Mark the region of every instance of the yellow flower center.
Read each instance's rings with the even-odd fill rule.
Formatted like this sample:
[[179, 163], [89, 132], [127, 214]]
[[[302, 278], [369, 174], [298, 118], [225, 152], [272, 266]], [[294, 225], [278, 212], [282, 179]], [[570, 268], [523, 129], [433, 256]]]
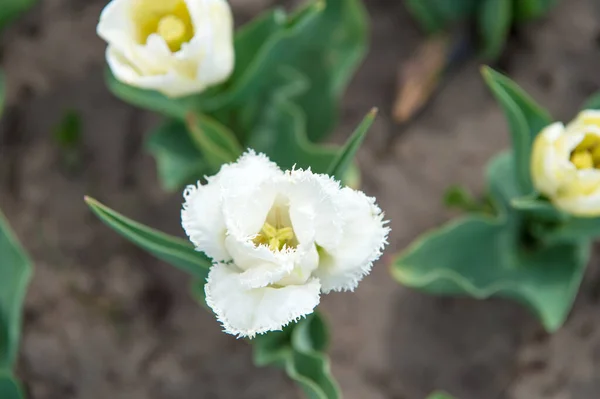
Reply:
[[589, 169], [593, 168], [600, 169], [600, 136], [594, 135], [596, 134], [587, 133], [584, 138], [571, 153], [570, 160], [577, 169]]
[[260, 232], [254, 240], [255, 245], [266, 244], [273, 251], [281, 250], [285, 246], [291, 247], [292, 241], [295, 237], [292, 227], [287, 227], [277, 228], [267, 222], [263, 226]]
[[253, 241], [255, 245], [267, 245], [273, 251], [279, 251], [285, 248], [296, 248], [298, 243], [292, 225], [289, 213], [289, 210], [286, 199], [282, 197], [278, 197], [268, 214], [264, 224], [259, 232], [256, 236]]
[[185, 24], [182, 20], [177, 17], [173, 15], [167, 15], [160, 20], [158, 25], [157, 32], [159, 35], [163, 37], [169, 46], [181, 46], [186, 30]]
[[191, 40], [194, 35], [194, 29], [189, 11], [184, 0], [138, 0], [134, 2], [132, 10], [132, 18], [137, 30], [137, 38], [139, 43], [144, 44], [147, 42], [149, 36], [153, 34], [158, 34], [164, 39], [172, 52], [180, 50], [183, 44]]

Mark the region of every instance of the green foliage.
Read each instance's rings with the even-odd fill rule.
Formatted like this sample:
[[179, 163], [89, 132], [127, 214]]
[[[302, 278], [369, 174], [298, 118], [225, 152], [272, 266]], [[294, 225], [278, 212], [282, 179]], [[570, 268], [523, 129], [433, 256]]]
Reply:
[[85, 200], [87, 204], [97, 217], [123, 237], [142, 248], [156, 257], [172, 265], [198, 279], [202, 279], [206, 278], [211, 262], [204, 254], [196, 251], [188, 241], [174, 237], [150, 228], [126, 217], [105, 206], [99, 202], [92, 198], [86, 196]]
[[558, 0], [516, 0], [514, 4], [515, 8], [515, 20], [518, 22], [527, 21], [539, 18], [546, 14], [548, 11], [558, 3]]
[[600, 110], [600, 92], [598, 92], [590, 97], [585, 103], [582, 109], [591, 109]]
[[441, 31], [449, 25], [458, 21], [469, 18], [476, 11], [479, 0], [457, 0], [453, 1], [441, 0], [405, 0], [405, 5], [414, 17], [427, 32], [434, 33]]
[[[237, 31], [235, 39], [236, 67], [227, 81], [200, 94], [174, 99], [156, 92], [134, 88], [117, 81], [109, 71], [106, 76], [108, 86], [115, 95], [132, 104], [163, 114], [168, 119], [151, 133], [147, 146], [156, 159], [159, 176], [165, 189], [174, 189], [217, 171], [222, 164], [232, 162], [247, 148], [265, 153], [283, 169], [309, 168], [318, 173], [330, 173], [350, 184], [359, 181], [359, 174], [352, 161], [374, 118], [374, 114], [368, 115], [344, 147], [318, 144], [331, 133], [337, 122], [340, 99], [349, 81], [365, 54], [367, 43], [367, 15], [360, 0], [315, 0], [290, 15], [279, 9], [268, 11]], [[324, 354], [328, 331], [319, 315], [313, 315], [302, 321], [289, 326], [280, 333], [270, 333], [253, 340], [257, 365], [278, 364], [312, 398], [327, 399], [340, 397], [339, 390], [330, 373], [328, 361]], [[189, 273], [194, 277], [191, 287], [193, 298], [205, 305], [204, 286], [211, 261], [193, 249], [191, 245], [130, 220], [88, 197], [86, 201], [97, 216], [124, 237], [158, 257]]]
[[294, 101], [297, 96], [304, 91], [308, 84], [307, 80], [303, 78], [298, 71], [288, 67], [278, 70], [274, 77], [279, 83], [279, 90], [272, 92], [272, 96], [264, 99], [266, 105], [258, 116], [254, 127], [250, 132], [248, 147], [269, 155], [270, 159], [276, 163], [283, 169], [291, 169], [295, 165], [299, 168], [311, 168], [314, 172], [325, 173], [336, 156], [339, 150], [334, 146], [316, 145], [308, 140], [306, 126], [306, 116]]
[[159, 179], [166, 190], [170, 191], [175, 190], [188, 183], [197, 180], [208, 173], [209, 167], [202, 154], [192, 139], [184, 123], [174, 119], [164, 122], [152, 131], [146, 143], [148, 150], [154, 155], [157, 165]]
[[[156, 158], [160, 176], [165, 188], [175, 189], [204, 175], [213, 173], [221, 164], [232, 161], [242, 148], [251, 148], [265, 153], [284, 168], [296, 165], [324, 172], [338, 153], [335, 147], [313, 144], [324, 139], [331, 133], [337, 122], [339, 101], [350, 79], [366, 52], [367, 40], [367, 15], [360, 0], [328, 0], [312, 2], [289, 16], [281, 9], [268, 11], [237, 31], [235, 39], [236, 63], [234, 72], [228, 81], [201, 94], [177, 99], [173, 99], [156, 92], [134, 88], [117, 81], [109, 71], [106, 76], [107, 84], [113, 93], [129, 103], [161, 113], [171, 119], [156, 129], [149, 139], [148, 146]], [[198, 123], [210, 121], [209, 125], [198, 129]], [[196, 119], [196, 123], [189, 123], [190, 114]]]
[[2, 213], [0, 211], [0, 397], [4, 399], [21, 399], [23, 395], [17, 381], [12, 376], [11, 370], [17, 359], [21, 329], [23, 303], [27, 286], [30, 280], [32, 271], [32, 265], [27, 255], [15, 237]]
[[498, 207], [499, 216], [494, 218], [478, 215], [467, 216], [420, 238], [395, 260], [392, 271], [395, 278], [403, 284], [433, 294], [466, 295], [481, 299], [493, 296], [507, 297], [523, 303], [532, 309], [540, 318], [547, 330], [554, 331], [563, 324], [577, 292], [589, 255], [589, 241], [549, 246], [529, 247], [523, 238], [525, 222], [518, 213], [510, 211], [510, 200], [519, 193], [514, 177], [513, 158], [509, 155], [502, 155], [492, 162], [488, 171], [491, 192]]
[[9, 370], [15, 362], [17, 357], [21, 327], [21, 311], [26, 290], [32, 271], [32, 265], [27, 255], [12, 232], [4, 216], [0, 211], [0, 371]]
[[513, 10], [513, 5], [510, 1], [504, 0], [485, 0], [480, 6], [477, 17], [477, 21], [479, 30], [481, 46], [481, 56], [485, 59], [497, 59], [500, 55], [504, 47], [510, 29]]
[[[16, 238], [2, 212], [0, 210], [0, 399], [21, 399], [23, 395], [18, 383], [14, 378], [11, 371], [17, 359], [22, 321], [22, 310], [27, 286], [30, 280], [32, 272], [32, 265], [28, 256]], [[3, 78], [0, 73], [0, 114], [1, 114], [4, 96], [4, 89]]]
[[82, 126], [82, 117], [76, 110], [68, 110], [65, 113], [59, 123], [54, 130], [53, 138], [60, 151], [63, 164], [70, 169], [76, 169], [79, 165], [81, 161]]
[[[284, 368], [289, 376], [305, 391], [309, 398], [322, 399], [340, 398], [339, 389], [331, 374], [328, 360], [324, 352], [327, 348], [328, 342], [327, 326], [319, 314], [315, 313], [297, 323], [293, 323], [284, 328], [282, 332], [272, 332], [257, 337], [250, 342], [254, 345], [254, 361], [259, 366], [273, 365]], [[90, 208], [101, 220], [128, 240], [142, 248], [158, 258], [167, 262], [192, 276], [191, 295], [206, 308], [204, 287], [211, 261], [202, 254], [195, 251], [188, 242], [162, 233], [136, 222], [112, 210], [93, 199], [88, 197], [86, 202]]]
[[600, 236], [600, 217], [591, 218], [565, 217], [564, 221], [553, 226], [548, 227], [538, 232], [538, 236], [543, 240], [549, 244], [564, 243], [576, 243], [582, 241], [590, 241]]
[[334, 399], [341, 398], [341, 392], [331, 373], [328, 359], [324, 353], [327, 348], [329, 339], [327, 326], [319, 313], [314, 313], [298, 322], [287, 326], [280, 332], [271, 332], [267, 334], [258, 336], [253, 340], [254, 346], [254, 363], [258, 366], [264, 366], [273, 365], [284, 369], [290, 378], [296, 382], [310, 399]]
[[[600, 235], [600, 219], [582, 219], [569, 216], [554, 208], [550, 202], [533, 191], [529, 169], [529, 160], [532, 142], [538, 132], [552, 121], [550, 117], [511, 80], [489, 69], [483, 69], [486, 81], [506, 114], [512, 135], [513, 149], [510, 153], [500, 155], [491, 162], [487, 172], [488, 192], [495, 210], [492, 217], [476, 209], [469, 209], [471, 213], [421, 237], [395, 259], [392, 270], [394, 277], [403, 284], [435, 295], [466, 295], [481, 299], [495, 296], [508, 298], [521, 302], [536, 313], [547, 331], [555, 331], [564, 323], [575, 297], [589, 258], [591, 240]], [[456, 203], [472, 202], [464, 193], [454, 192], [452, 201]]]
[[526, 217], [533, 220], [538, 220], [550, 222], [564, 222], [570, 217], [555, 208], [547, 199], [540, 197], [537, 193], [529, 196], [515, 198], [511, 200], [511, 207], [517, 211], [521, 212]]
[[452, 185], [445, 191], [443, 202], [449, 208], [453, 208], [468, 212], [479, 212], [493, 214], [494, 210], [492, 206], [487, 198], [482, 201], [477, 200], [463, 187], [456, 185]]
[[467, 20], [472, 21], [477, 27], [479, 37], [481, 57], [491, 60], [495, 60], [500, 56], [505, 44], [508, 33], [512, 25], [521, 23], [544, 16], [556, 4], [557, 0], [422, 0], [404, 0], [409, 11], [427, 33], [433, 34], [449, 28], [455, 23]]
[[0, 398], [5, 399], [21, 399], [25, 397], [21, 389], [20, 385], [17, 381], [9, 372], [5, 371], [0, 371]]
[[343, 148], [339, 150], [338, 154], [329, 167], [327, 174], [334, 177], [339, 180], [342, 180], [347, 173], [354, 159], [357, 152], [364, 140], [377, 114], [377, 110], [373, 109], [364, 119], [352, 135], [347, 141]]
[[242, 153], [243, 151], [235, 136], [229, 129], [207, 116], [203, 115], [190, 113], [187, 118], [187, 127], [193, 141], [203, 155], [203, 158], [214, 172], [218, 171], [222, 164], [234, 162]]
[[0, 7], [0, 30], [4, 28], [8, 23], [17, 17], [31, 7], [35, 2], [35, 0], [2, 0]]
[[517, 180], [522, 194], [527, 195], [533, 191], [530, 172], [530, 156], [533, 142], [538, 133], [552, 122], [550, 115], [538, 105], [520, 88], [511, 80], [488, 67], [482, 67], [482, 73], [487, 84], [503, 110], [509, 124], [516, 167]]

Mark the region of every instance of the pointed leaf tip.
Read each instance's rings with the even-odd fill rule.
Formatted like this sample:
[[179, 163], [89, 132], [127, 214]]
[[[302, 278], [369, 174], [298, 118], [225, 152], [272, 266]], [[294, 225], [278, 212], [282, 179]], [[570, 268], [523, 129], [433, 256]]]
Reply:
[[328, 174], [341, 181], [352, 162], [356, 154], [368, 132], [373, 122], [377, 112], [375, 108], [368, 113], [347, 141], [339, 152], [337, 157], [334, 159], [329, 168]]
[[493, 69], [489, 66], [485, 64], [483, 64], [479, 67], [481, 75], [485, 78], [483, 79], [487, 80], [490, 78], [493, 71]]

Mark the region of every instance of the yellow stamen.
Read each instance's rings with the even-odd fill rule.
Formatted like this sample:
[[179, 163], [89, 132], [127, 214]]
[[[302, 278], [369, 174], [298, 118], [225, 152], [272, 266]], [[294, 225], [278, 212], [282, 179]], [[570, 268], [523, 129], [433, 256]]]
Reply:
[[591, 152], [593, 159], [594, 164], [597, 169], [600, 164], [600, 146], [598, 146], [591, 151]]
[[278, 231], [275, 227], [268, 223], [265, 223], [262, 228], [261, 230], [263, 234], [267, 237], [274, 237], [277, 235], [277, 231]]
[[131, 17], [137, 31], [136, 35], [139, 43], [144, 44], [147, 42], [149, 36], [155, 33], [163, 37], [172, 52], [179, 51], [183, 43], [190, 41], [194, 35], [194, 28], [188, 8], [184, 0], [133, 0], [131, 11]]
[[186, 33], [186, 27], [184, 21], [174, 15], [166, 15], [160, 19], [157, 29], [157, 33], [164, 38], [167, 43], [171, 49], [180, 47], [184, 40]]
[[293, 230], [291, 227], [276, 228], [267, 222], [263, 226], [260, 232], [254, 240], [254, 243], [258, 245], [263, 244], [268, 244], [269, 248], [273, 251], [277, 251], [282, 250], [285, 245], [289, 245], [290, 243], [295, 237]]
[[600, 137], [594, 134], [587, 133], [581, 142], [575, 147], [574, 152], [579, 152], [583, 151], [590, 150], [600, 145]]
[[594, 167], [594, 162], [592, 154], [588, 151], [583, 151], [581, 152], [574, 152], [571, 157], [571, 162], [575, 165], [577, 169], [588, 169]]

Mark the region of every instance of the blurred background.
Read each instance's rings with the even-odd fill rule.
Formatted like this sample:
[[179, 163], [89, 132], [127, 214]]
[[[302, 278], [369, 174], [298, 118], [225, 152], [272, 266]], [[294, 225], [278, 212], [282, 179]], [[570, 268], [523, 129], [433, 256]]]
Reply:
[[[165, 193], [158, 185], [152, 158], [142, 148], [143, 133], [159, 121], [157, 116], [135, 109], [110, 95], [103, 81], [105, 44], [95, 35], [96, 22], [107, 0], [42, 0], [2, 35], [1, 62], [8, 79], [8, 106], [0, 123], [0, 204], [37, 266], [26, 302], [24, 334], [18, 372], [33, 399], [80, 399], [301, 398], [300, 393], [280, 370], [254, 368], [248, 344], [222, 333], [213, 315], [198, 307], [189, 295], [186, 276], [130, 245], [98, 221], [85, 206], [82, 198], [87, 193], [125, 214], [154, 227], [183, 236], [179, 221], [181, 196]], [[449, 219], [453, 214], [442, 207], [443, 192], [453, 183], [463, 184], [476, 193], [483, 192], [483, 166], [496, 152], [509, 146], [505, 119], [480, 78], [478, 60], [474, 57], [455, 67], [427, 107], [408, 123], [399, 126], [392, 118], [398, 80], [426, 39], [400, 0], [367, 0], [371, 19], [371, 51], [345, 97], [342, 118], [335, 140], [341, 143], [372, 106], [380, 107], [380, 115], [358, 158], [363, 173], [363, 190], [375, 196], [391, 221], [392, 232], [387, 255], [353, 294], [333, 294], [323, 298], [323, 307], [332, 327], [331, 365], [347, 399], [421, 399], [435, 389], [443, 389], [461, 399], [592, 399], [600, 397], [600, 257], [594, 256], [574, 309], [566, 325], [556, 335], [547, 335], [534, 317], [515, 304], [501, 300], [481, 301], [430, 297], [399, 286], [389, 275], [389, 257], [423, 232]], [[600, 89], [600, 3], [596, 0], [562, 0], [547, 17], [514, 31], [496, 67], [516, 80], [559, 120], [569, 121], [589, 95]], [[275, 2], [289, 6], [294, 2], [259, 0], [230, 0], [239, 25]], [[81, 132], [81, 139], [69, 140], [70, 130]]]

